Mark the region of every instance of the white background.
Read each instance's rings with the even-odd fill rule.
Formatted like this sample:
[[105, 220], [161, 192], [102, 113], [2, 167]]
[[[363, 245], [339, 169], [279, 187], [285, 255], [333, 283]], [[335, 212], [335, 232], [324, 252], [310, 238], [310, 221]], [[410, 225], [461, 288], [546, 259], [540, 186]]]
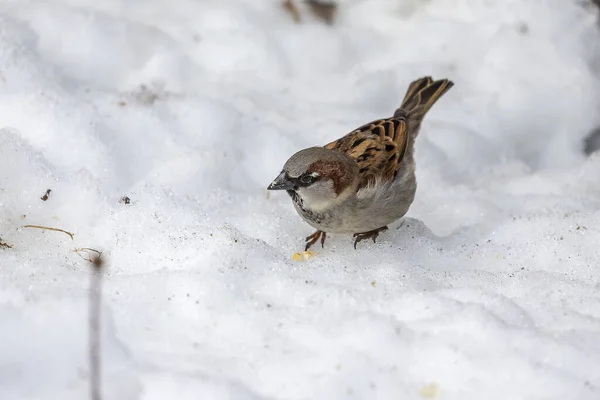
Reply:
[[[275, 0], [156, 1], [149, 0], [3, 1], [0, 7], [0, 237], [14, 248], [0, 250], [0, 398], [78, 400], [88, 398], [87, 302], [90, 265], [72, 251], [79, 246], [102, 250], [107, 261], [103, 303], [103, 389], [106, 400], [209, 399], [458, 399], [600, 399], [600, 155], [584, 156], [583, 138], [600, 124], [600, 39], [594, 9], [566, 0], [449, 0], [341, 1], [335, 24], [329, 27], [302, 8], [302, 24], [295, 24]], [[329, 235], [325, 248], [315, 247], [316, 256], [305, 263], [290, 260], [313, 230], [297, 216], [287, 195], [264, 190], [290, 155], [303, 147], [324, 144], [373, 119], [392, 115], [411, 80], [426, 75], [454, 80], [455, 85], [428, 113], [416, 146], [418, 192], [402, 226], [396, 223], [374, 243], [365, 240], [354, 251], [350, 235]], [[74, 232], [74, 241], [63, 233], [22, 228], [26, 223], [54, 227]], [[118, 202], [124, 194], [132, 198], [129, 206]], [[52, 189], [48, 202], [39, 200], [47, 189]]]

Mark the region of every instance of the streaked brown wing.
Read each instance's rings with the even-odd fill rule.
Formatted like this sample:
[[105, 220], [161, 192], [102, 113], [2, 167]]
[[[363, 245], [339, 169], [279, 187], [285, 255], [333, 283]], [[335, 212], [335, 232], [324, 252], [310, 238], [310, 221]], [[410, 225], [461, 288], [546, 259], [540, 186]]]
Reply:
[[325, 148], [342, 152], [347, 154], [357, 162], [361, 179], [359, 189], [380, 178], [387, 180], [393, 180], [397, 174], [409, 143], [406, 120], [403, 116], [384, 119], [376, 120], [364, 125], [341, 138], [324, 146]]

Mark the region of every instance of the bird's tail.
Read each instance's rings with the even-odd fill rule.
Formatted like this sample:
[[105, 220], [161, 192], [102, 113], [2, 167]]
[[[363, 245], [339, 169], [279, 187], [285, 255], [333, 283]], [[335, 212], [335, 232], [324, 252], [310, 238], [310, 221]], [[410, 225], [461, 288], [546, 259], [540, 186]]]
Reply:
[[408, 131], [413, 139], [418, 135], [419, 129], [422, 121], [425, 115], [437, 100], [453, 86], [453, 82], [447, 79], [443, 79], [435, 81], [430, 77], [423, 77], [412, 82], [409, 86], [401, 105], [394, 113], [394, 117], [402, 117], [406, 119], [408, 123]]

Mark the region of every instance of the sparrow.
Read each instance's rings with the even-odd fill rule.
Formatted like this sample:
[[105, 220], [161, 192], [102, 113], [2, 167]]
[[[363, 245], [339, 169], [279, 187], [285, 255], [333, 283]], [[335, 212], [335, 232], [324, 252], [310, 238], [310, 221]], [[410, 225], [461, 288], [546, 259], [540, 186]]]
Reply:
[[375, 242], [380, 232], [387, 230], [387, 226], [404, 216], [414, 200], [417, 186], [415, 171], [414, 146], [423, 118], [436, 101], [454, 85], [449, 79], [434, 80], [428, 76], [413, 81], [409, 86], [400, 107], [396, 109], [392, 117], [372, 121], [325, 145], [306, 148], [292, 155], [285, 163], [280, 173], [266, 189], [271, 190], [285, 190], [291, 198], [297, 213], [317, 231], [305, 239], [305, 252], [320, 239], [323, 248], [327, 233], [352, 233], [354, 238], [354, 249], [360, 241], [371, 238]]

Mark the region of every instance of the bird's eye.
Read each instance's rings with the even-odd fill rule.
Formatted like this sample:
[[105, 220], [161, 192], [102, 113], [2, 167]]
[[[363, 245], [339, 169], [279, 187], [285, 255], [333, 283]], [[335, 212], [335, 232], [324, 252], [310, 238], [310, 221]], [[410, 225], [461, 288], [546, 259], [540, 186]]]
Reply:
[[305, 174], [300, 177], [300, 182], [306, 185], [313, 184], [311, 183], [315, 182], [318, 176], [313, 173], [314, 174]]
[[310, 184], [313, 180], [314, 178], [310, 175], [303, 175], [300, 177], [300, 181], [305, 184]]

